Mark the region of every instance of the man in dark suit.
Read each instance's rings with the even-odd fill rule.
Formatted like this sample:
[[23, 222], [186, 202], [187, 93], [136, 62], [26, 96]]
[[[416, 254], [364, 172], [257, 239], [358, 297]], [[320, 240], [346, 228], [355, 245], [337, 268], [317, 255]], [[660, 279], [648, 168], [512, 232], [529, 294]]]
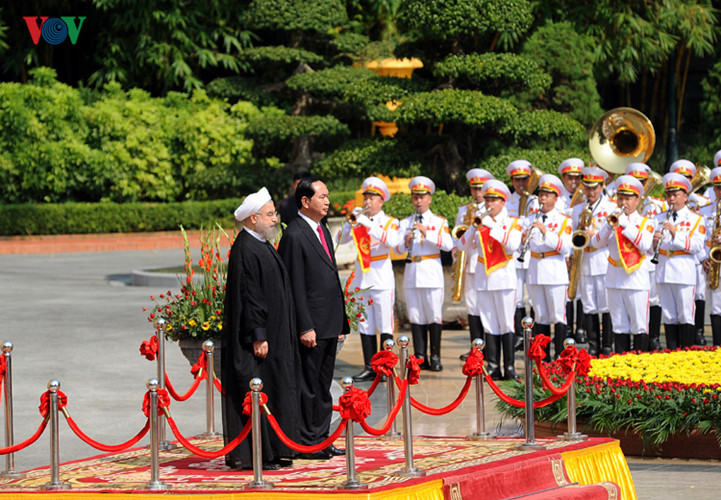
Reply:
[[[296, 329], [300, 342], [300, 353], [303, 376], [301, 383], [301, 438], [304, 445], [315, 445], [325, 440], [329, 435], [332, 412], [332, 397], [330, 391], [334, 370], [338, 337], [349, 333], [349, 325], [345, 312], [343, 290], [339, 277], [330, 232], [320, 222], [327, 214], [330, 205], [328, 189], [324, 183], [315, 177], [308, 177], [300, 180], [295, 193], [295, 199], [300, 215], [289, 223], [283, 234], [278, 251], [290, 275], [292, 295], [295, 303]], [[332, 445], [321, 452], [306, 454], [304, 458], [323, 459], [346, 453]]]

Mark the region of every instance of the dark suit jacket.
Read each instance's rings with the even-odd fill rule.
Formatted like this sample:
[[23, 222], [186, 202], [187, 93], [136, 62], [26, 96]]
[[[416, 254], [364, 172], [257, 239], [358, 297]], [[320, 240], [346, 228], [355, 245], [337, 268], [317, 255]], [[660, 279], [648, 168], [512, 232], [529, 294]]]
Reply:
[[298, 335], [311, 329], [315, 330], [317, 339], [328, 339], [350, 332], [345, 310], [343, 291], [336, 264], [331, 235], [326, 227], [322, 226], [333, 260], [329, 259], [317, 236], [306, 221], [300, 216], [289, 223], [283, 234], [278, 251], [289, 273], [296, 314], [296, 327]]

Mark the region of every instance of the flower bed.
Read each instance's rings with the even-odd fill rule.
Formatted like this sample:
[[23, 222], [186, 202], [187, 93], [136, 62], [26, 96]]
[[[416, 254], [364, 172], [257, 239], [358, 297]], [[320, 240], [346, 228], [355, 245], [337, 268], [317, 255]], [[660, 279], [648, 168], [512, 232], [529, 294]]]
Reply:
[[[587, 423], [582, 431], [609, 435], [629, 433], [642, 439], [644, 454], [655, 454], [659, 447], [673, 436], [715, 434], [717, 444], [721, 444], [721, 403], [719, 396], [721, 392], [721, 350], [714, 347], [694, 348], [682, 350], [642, 353], [636, 352], [592, 359], [590, 374], [576, 379], [577, 420]], [[556, 424], [563, 429], [568, 417], [566, 397], [548, 406], [535, 410], [535, 417], [538, 422]], [[513, 397], [524, 400], [524, 383], [510, 380], [503, 388]], [[548, 370], [551, 380], [558, 384], [565, 379], [558, 362], [543, 365]], [[524, 409], [511, 407], [499, 401], [497, 408], [503, 415], [519, 418], [524, 415]], [[534, 401], [548, 397], [548, 392], [542, 389], [540, 377], [534, 368]]]

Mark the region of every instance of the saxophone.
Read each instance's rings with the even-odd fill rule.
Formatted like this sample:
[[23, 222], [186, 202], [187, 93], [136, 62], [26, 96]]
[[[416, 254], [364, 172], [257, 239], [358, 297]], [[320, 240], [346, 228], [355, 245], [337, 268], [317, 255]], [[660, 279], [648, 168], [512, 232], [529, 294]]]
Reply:
[[715, 290], [719, 287], [719, 272], [721, 268], [721, 198], [716, 203], [716, 208], [714, 220], [713, 232], [711, 236], [711, 247], [709, 251], [710, 268], [707, 274], [708, 285], [710, 289]]
[[[466, 251], [457, 251], [456, 258], [452, 266], [452, 273], [451, 277], [452, 283], [452, 291], [451, 300], [458, 302], [463, 295], [465, 278], [464, 274], [467, 258]], [[466, 213], [462, 224], [453, 228], [452, 235], [455, 239], [460, 239], [464, 233], [468, 230], [474, 220], [475, 214], [478, 208], [477, 203], [471, 202], [467, 206]]]
[[588, 200], [587, 205], [581, 213], [579, 217], [578, 229], [574, 231], [571, 237], [572, 246], [574, 251], [570, 259], [568, 295], [568, 300], [574, 300], [576, 297], [579, 279], [581, 262], [584, 250], [589, 243], [589, 237], [585, 230], [591, 224], [593, 215], [591, 208], [592, 201]]

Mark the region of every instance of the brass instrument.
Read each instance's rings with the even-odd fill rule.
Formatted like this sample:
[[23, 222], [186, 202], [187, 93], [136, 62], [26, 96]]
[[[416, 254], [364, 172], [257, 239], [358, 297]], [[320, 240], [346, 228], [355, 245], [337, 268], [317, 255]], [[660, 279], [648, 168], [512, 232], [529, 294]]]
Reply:
[[578, 229], [572, 233], [571, 242], [574, 251], [571, 257], [571, 261], [569, 273], [569, 281], [568, 296], [569, 300], [574, 300], [576, 297], [580, 273], [580, 268], [584, 250], [588, 245], [590, 239], [586, 229], [592, 222], [593, 213], [591, 207], [592, 202], [589, 199], [586, 206], [579, 216]]
[[536, 189], [538, 188], [541, 176], [546, 173], [537, 167], [531, 167], [532, 172], [526, 189], [521, 195], [518, 208], [518, 217], [522, 217], [528, 215], [526, 212], [528, 202]]
[[619, 221], [619, 217], [624, 213], [623, 209], [619, 208], [607, 216], [606, 221], [608, 225], [615, 229], [618, 225]]
[[584, 198], [583, 185], [584, 184], [580, 183], [574, 192], [571, 199], [570, 204], [570, 208], [574, 207], [583, 201]]
[[[532, 224], [526, 236], [526, 239], [517, 259], [518, 262], [524, 262], [526, 254], [530, 245], [531, 237], [533, 227]], [[534, 218], [532, 223], [537, 221], [542, 215], [540, 208], [535, 214]]]
[[691, 199], [691, 195], [697, 192], [702, 187], [710, 182], [710, 168], [700, 164], [696, 164], [697, 171], [691, 180], [692, 189], [689, 193], [689, 198], [687, 205], [694, 213], [698, 213], [701, 206], [696, 198]]
[[644, 189], [644, 193], [640, 200], [638, 205], [637, 210], [639, 214], [643, 215], [643, 209], [646, 201], [652, 192], [655, 188], [663, 183], [661, 175], [654, 171], [649, 171], [649, 176], [645, 184]]
[[653, 126], [648, 118], [640, 112], [632, 108], [620, 107], [608, 111], [597, 120], [591, 130], [589, 137], [589, 145], [590, 151], [596, 163], [605, 170], [612, 173], [623, 174], [627, 165], [634, 162], [646, 162], [652, 153], [655, 145], [655, 134]]
[[353, 226], [357, 224], [357, 217], [362, 214], [365, 214], [369, 212], [369, 208], [364, 208], [356, 207], [353, 211], [346, 214], [346, 221], [353, 225]]
[[710, 267], [707, 274], [707, 282], [710, 289], [715, 290], [719, 287], [719, 272], [721, 269], [721, 198], [716, 203], [716, 207], [713, 230], [711, 237], [711, 246], [709, 253]]
[[[413, 262], [413, 251], [415, 236], [415, 226], [410, 231], [412, 236], [410, 242], [409, 247], [405, 261], [407, 263]], [[422, 220], [420, 211], [420, 207], [418, 207], [415, 212], [414, 225]]]
[[[464, 274], [467, 260], [467, 254], [465, 250], [461, 250], [456, 253], [456, 258], [452, 266], [452, 273], [451, 277], [452, 283], [452, 291], [451, 300], [459, 302], [463, 294], [465, 283], [465, 278]], [[468, 204], [463, 223], [454, 227], [451, 233], [453, 238], [460, 239], [470, 226], [479, 227], [481, 218], [475, 214], [479, 211], [479, 204], [472, 202]]]
[[[661, 228], [661, 235], [654, 250], [654, 254], [651, 260], [651, 264], [657, 265], [659, 261], [659, 257], [661, 244], [663, 239], [663, 233], [665, 229]], [[666, 218], [665, 216], [664, 224], [669, 221], [673, 212], [672, 208], [670, 206], [666, 213]]]

